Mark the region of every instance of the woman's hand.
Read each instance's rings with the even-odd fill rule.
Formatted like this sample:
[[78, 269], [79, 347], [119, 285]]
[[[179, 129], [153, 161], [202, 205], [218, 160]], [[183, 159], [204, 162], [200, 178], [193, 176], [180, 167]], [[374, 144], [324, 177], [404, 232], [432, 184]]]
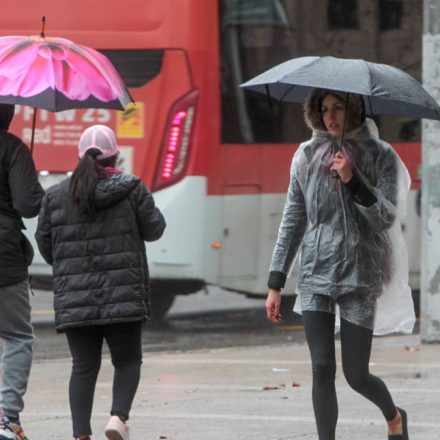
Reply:
[[345, 184], [349, 182], [353, 176], [351, 164], [349, 160], [345, 154], [341, 151], [339, 151], [335, 154], [332, 165], [330, 169], [337, 172], [339, 176], [341, 181]]
[[268, 319], [273, 322], [277, 323], [281, 321], [280, 307], [281, 303], [281, 295], [279, 291], [273, 289], [269, 289], [269, 290], [266, 302], [266, 310]]

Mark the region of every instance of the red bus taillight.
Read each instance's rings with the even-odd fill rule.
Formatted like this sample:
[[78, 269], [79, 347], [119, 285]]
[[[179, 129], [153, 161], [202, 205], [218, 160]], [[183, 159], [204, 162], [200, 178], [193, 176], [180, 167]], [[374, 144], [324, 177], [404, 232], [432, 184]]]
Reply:
[[191, 146], [193, 129], [195, 120], [196, 106], [198, 91], [192, 91], [174, 104], [170, 112], [165, 131], [164, 140], [161, 145], [161, 151], [155, 177], [153, 183], [152, 188], [153, 192], [175, 183], [184, 177], [187, 168]]

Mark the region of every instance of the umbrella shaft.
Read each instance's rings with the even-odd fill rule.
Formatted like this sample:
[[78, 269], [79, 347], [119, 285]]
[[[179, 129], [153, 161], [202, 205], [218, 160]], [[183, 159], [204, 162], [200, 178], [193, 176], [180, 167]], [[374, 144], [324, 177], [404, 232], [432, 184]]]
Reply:
[[31, 137], [30, 150], [32, 154], [33, 152], [34, 141], [35, 133], [36, 122], [37, 114], [37, 108], [34, 108], [33, 118], [32, 123], [32, 132]]

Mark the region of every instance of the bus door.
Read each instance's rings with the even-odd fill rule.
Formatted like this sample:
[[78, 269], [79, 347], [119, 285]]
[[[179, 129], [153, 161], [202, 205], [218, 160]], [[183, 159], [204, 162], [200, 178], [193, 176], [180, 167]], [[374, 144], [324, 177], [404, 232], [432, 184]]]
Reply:
[[260, 162], [258, 149], [249, 150], [247, 146], [224, 145], [224, 183], [222, 189], [222, 214], [223, 218], [222, 225], [223, 242], [220, 265], [220, 284], [225, 287], [232, 287], [231, 283], [235, 283], [237, 278], [243, 280], [256, 279], [258, 268], [260, 221], [260, 197], [259, 172]]
[[[257, 276], [258, 264], [258, 246], [260, 203], [258, 191], [258, 186], [226, 186], [222, 189], [229, 194], [223, 194], [223, 210], [222, 208], [223, 220], [222, 224], [223, 230], [223, 241], [220, 268], [220, 284], [225, 287], [233, 287], [228, 281], [230, 278], [246, 280], [253, 279]], [[241, 197], [233, 194], [235, 191], [247, 190], [248, 194], [247, 197]]]
[[292, 36], [293, 25], [289, 21], [283, 2], [279, 0], [250, 0], [238, 1], [220, 0], [220, 11], [221, 113], [221, 138], [224, 159], [222, 196], [223, 200], [223, 243], [220, 273], [220, 284], [224, 287], [254, 294], [263, 294], [266, 290], [267, 274], [274, 243], [274, 237], [278, 228], [289, 178], [289, 166], [296, 139], [301, 139], [304, 130], [302, 126], [296, 126], [294, 121], [301, 120], [302, 107], [293, 105], [281, 110], [278, 104], [269, 102], [267, 98], [241, 89], [239, 85], [257, 74], [278, 63], [294, 56], [295, 46]]

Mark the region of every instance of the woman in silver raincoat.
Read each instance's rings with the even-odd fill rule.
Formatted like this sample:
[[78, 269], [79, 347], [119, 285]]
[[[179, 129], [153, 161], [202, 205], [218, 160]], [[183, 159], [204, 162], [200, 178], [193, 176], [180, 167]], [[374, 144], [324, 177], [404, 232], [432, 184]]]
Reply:
[[313, 403], [319, 440], [334, 440], [338, 413], [335, 385], [336, 368], [334, 334], [336, 325], [340, 326], [342, 361], [344, 374], [350, 386], [380, 408], [387, 422], [389, 439], [408, 440], [406, 411], [396, 407], [384, 382], [368, 372], [373, 332], [381, 334], [393, 331], [411, 332], [414, 322], [414, 312], [409, 288], [407, 284], [407, 255], [399, 224], [405, 212], [405, 203], [409, 185], [409, 176], [405, 167], [390, 145], [379, 139], [372, 122], [365, 119], [363, 101], [358, 95], [315, 89], [311, 93], [305, 105], [305, 119], [314, 132], [311, 140], [300, 145], [292, 160], [291, 177], [287, 198], [270, 269], [266, 307], [268, 318], [275, 323], [280, 321], [281, 290], [295, 258], [301, 246], [298, 285], [297, 309], [301, 309], [307, 340], [312, 358], [313, 380]]

